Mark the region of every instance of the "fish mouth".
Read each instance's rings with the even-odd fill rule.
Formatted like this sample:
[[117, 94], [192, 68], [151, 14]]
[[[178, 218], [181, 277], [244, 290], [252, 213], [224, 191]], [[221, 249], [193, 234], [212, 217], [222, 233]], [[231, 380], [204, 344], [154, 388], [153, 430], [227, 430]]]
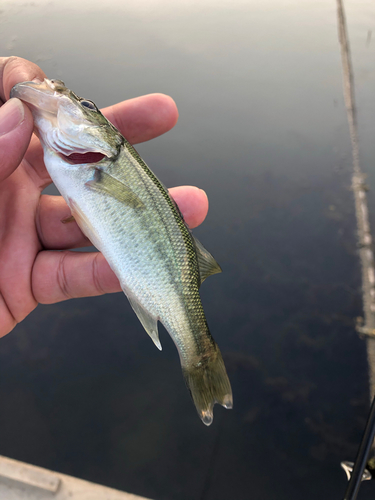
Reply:
[[18, 98], [34, 108], [38, 109], [42, 112], [57, 116], [59, 100], [62, 94], [58, 94], [53, 80], [46, 79], [42, 82], [30, 81], [18, 83], [11, 89], [10, 96], [12, 98]]
[[64, 155], [63, 153], [59, 153], [59, 155], [64, 161], [73, 165], [89, 164], [98, 163], [104, 158], [108, 157], [102, 153], [98, 152], [88, 152], [86, 153], [73, 153], [69, 155]]
[[[33, 115], [36, 133], [43, 145], [51, 149], [67, 163], [73, 165], [97, 163], [103, 159], [112, 157], [116, 151], [110, 145], [98, 140], [93, 140], [94, 129], [100, 129], [86, 120], [80, 108], [79, 98], [68, 89], [61, 80], [50, 80], [45, 78], [43, 82], [37, 81], [29, 81], [16, 84], [11, 90], [10, 97], [19, 99], [26, 103]], [[88, 130], [87, 134], [82, 134], [82, 130]]]

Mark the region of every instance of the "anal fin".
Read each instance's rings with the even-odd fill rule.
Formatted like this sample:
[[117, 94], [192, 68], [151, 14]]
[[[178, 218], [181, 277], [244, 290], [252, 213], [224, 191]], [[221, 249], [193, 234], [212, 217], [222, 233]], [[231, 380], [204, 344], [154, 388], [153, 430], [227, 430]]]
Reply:
[[132, 307], [138, 318], [148, 334], [151, 338], [158, 349], [162, 351], [162, 347], [159, 339], [157, 322], [158, 320], [147, 311], [139, 302], [136, 298], [127, 295], [130, 303]]

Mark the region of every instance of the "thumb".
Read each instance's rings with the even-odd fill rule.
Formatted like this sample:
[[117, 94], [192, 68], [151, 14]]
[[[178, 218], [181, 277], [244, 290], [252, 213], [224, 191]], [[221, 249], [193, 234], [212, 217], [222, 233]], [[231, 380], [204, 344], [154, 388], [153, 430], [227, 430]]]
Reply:
[[0, 107], [0, 181], [6, 179], [19, 165], [24, 155], [29, 144], [33, 129], [33, 120], [30, 110], [18, 99], [12, 98]]

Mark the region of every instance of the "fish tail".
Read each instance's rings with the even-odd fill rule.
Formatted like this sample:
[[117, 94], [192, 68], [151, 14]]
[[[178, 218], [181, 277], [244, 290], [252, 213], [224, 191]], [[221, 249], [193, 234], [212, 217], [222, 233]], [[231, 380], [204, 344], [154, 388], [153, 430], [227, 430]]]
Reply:
[[205, 355], [196, 363], [188, 365], [184, 363], [182, 368], [185, 382], [190, 392], [199, 415], [205, 425], [209, 426], [213, 420], [213, 407], [216, 402], [228, 409], [232, 408], [233, 404], [231, 387], [220, 351], [216, 343], [213, 351]]

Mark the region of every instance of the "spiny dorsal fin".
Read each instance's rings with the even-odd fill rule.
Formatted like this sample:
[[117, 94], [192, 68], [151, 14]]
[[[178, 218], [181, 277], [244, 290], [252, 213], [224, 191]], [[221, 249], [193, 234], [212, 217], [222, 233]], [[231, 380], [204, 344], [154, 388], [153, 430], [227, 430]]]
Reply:
[[84, 184], [89, 187], [89, 188], [109, 195], [121, 202], [133, 208], [144, 208], [144, 204], [134, 192], [125, 184], [99, 168], [95, 168], [94, 178]]
[[159, 338], [158, 332], [157, 319], [148, 312], [139, 302], [135, 297], [131, 297], [127, 295], [129, 301], [134, 311], [148, 334], [151, 338], [158, 349], [162, 351], [162, 347]]
[[220, 266], [216, 261], [213, 256], [209, 253], [199, 241], [198, 239], [193, 236], [193, 240], [195, 244], [200, 275], [200, 279], [201, 285], [205, 279], [211, 275], [223, 272]]

